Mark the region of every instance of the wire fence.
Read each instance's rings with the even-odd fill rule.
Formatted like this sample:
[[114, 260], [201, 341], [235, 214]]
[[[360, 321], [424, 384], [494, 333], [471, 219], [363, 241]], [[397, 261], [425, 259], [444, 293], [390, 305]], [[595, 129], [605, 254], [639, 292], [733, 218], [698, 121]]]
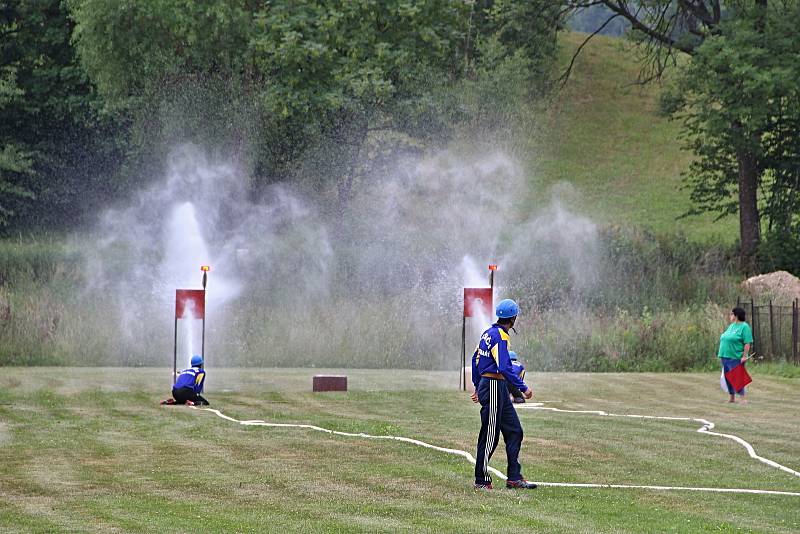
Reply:
[[777, 305], [770, 301], [758, 304], [753, 301], [744, 301], [737, 299], [737, 306], [745, 309], [749, 317], [754, 339], [752, 352], [769, 361], [785, 360], [800, 364], [800, 303], [800, 299], [795, 299], [791, 305]]

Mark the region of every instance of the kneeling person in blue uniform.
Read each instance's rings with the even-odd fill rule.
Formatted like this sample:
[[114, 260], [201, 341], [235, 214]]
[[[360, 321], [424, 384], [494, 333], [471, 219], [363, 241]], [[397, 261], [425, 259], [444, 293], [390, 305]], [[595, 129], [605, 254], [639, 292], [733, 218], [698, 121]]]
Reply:
[[508, 385], [512, 385], [519, 390], [526, 399], [532, 398], [532, 390], [514, 373], [509, 354], [509, 338], [508, 331], [512, 328], [519, 313], [519, 306], [511, 298], [500, 302], [496, 308], [497, 322], [483, 333], [472, 358], [472, 379], [475, 389], [472, 395], [473, 402], [480, 403], [481, 427], [478, 439], [475, 470], [475, 489], [492, 489], [492, 483], [489, 470], [489, 461], [497, 446], [501, 432], [505, 441], [508, 466], [506, 487], [517, 489], [536, 489], [536, 484], [526, 481], [522, 476], [518, 457], [523, 437], [523, 430], [516, 412], [512, 404]]
[[203, 391], [204, 380], [206, 375], [204, 368], [203, 358], [199, 355], [194, 355], [191, 359], [191, 368], [183, 370], [179, 373], [172, 390], [172, 395], [176, 404], [203, 405], [209, 405], [208, 401], [199, 394]]
[[[525, 372], [525, 367], [523, 363], [518, 360], [517, 354], [513, 351], [508, 351], [511, 362], [513, 371], [516, 376], [524, 382]], [[508, 387], [513, 403], [525, 403], [525, 398], [521, 391], [511, 384], [509, 382]]]

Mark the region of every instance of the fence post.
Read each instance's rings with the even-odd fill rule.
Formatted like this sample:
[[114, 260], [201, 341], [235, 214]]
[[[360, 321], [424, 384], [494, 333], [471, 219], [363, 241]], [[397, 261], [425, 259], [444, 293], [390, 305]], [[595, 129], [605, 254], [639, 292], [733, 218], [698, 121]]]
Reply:
[[794, 363], [800, 363], [800, 361], [798, 358], [798, 341], [799, 329], [798, 320], [799, 312], [798, 308], [800, 307], [797, 299], [795, 299], [792, 304], [792, 355]]
[[769, 307], [769, 316], [770, 338], [770, 345], [771, 359], [775, 360], [775, 346], [774, 331], [773, 310], [773, 306], [771, 298], [768, 303]]
[[760, 353], [761, 347], [761, 339], [760, 325], [757, 324], [757, 318], [755, 312], [754, 298], [750, 302], [751, 314], [750, 312], [751, 320], [751, 327], [753, 331], [754, 336], [754, 340], [752, 350], [753, 353]]

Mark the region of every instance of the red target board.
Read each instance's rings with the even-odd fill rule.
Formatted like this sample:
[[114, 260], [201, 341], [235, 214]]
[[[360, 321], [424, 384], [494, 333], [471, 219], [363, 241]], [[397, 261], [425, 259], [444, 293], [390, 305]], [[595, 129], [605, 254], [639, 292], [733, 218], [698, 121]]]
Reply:
[[188, 310], [191, 310], [191, 316], [196, 319], [205, 319], [205, 290], [199, 289], [177, 289], [176, 292], [175, 318], [177, 319], [185, 317]]
[[473, 317], [477, 315], [481, 315], [492, 318], [493, 312], [493, 288], [464, 288], [464, 317]]

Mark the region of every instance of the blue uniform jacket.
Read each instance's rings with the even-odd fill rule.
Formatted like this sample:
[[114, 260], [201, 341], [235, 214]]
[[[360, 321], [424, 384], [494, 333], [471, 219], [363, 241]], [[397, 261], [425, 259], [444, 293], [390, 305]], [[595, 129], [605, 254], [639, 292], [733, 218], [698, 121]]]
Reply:
[[477, 390], [482, 373], [501, 373], [509, 383], [524, 393], [529, 389], [514, 371], [508, 352], [509, 348], [509, 334], [497, 324], [493, 325], [483, 333], [472, 358], [472, 378], [473, 384]]
[[512, 365], [513, 371], [520, 379], [524, 381], [525, 371], [525, 366], [521, 363], [518, 361], [512, 361]]
[[187, 387], [192, 388], [196, 394], [202, 393], [205, 376], [205, 371], [200, 368], [190, 368], [181, 371], [178, 376], [174, 388], [177, 389]]

